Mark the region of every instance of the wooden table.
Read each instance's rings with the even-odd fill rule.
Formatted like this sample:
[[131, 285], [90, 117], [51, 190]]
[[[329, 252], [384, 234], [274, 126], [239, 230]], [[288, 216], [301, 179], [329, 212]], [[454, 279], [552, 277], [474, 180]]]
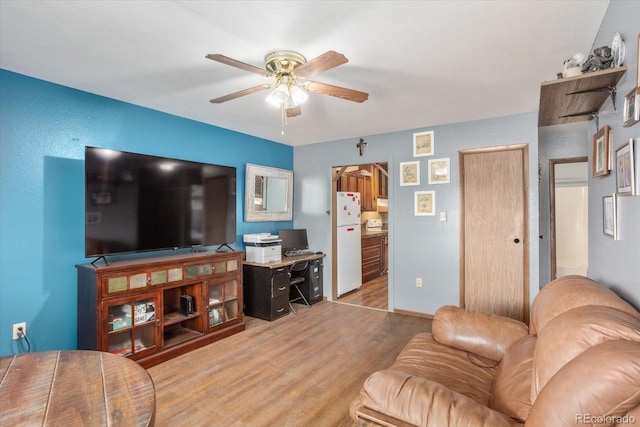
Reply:
[[0, 426], [21, 425], [63, 426], [67, 425], [102, 426], [152, 426], [155, 418], [155, 391], [153, 382], [146, 370], [136, 363], [126, 358], [108, 353], [93, 351], [49, 351], [28, 353], [0, 358]]

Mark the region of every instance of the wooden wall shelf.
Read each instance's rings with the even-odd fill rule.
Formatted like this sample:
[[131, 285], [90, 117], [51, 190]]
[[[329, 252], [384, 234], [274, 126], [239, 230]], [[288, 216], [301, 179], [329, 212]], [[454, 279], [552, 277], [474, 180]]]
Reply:
[[615, 109], [615, 94], [616, 86], [626, 72], [629, 67], [623, 66], [604, 70], [582, 74], [578, 76], [559, 79], [542, 83], [540, 93], [539, 118], [538, 126], [540, 127], [584, 121], [596, 117], [600, 108], [611, 94], [614, 100]]

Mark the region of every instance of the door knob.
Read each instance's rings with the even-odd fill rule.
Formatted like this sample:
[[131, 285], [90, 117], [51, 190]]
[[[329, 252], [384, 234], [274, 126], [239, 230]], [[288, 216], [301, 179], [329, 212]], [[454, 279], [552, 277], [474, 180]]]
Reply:
[[520, 239], [519, 238], [515, 238], [514, 241], [514, 243], [518, 244], [519, 242], [520, 244]]

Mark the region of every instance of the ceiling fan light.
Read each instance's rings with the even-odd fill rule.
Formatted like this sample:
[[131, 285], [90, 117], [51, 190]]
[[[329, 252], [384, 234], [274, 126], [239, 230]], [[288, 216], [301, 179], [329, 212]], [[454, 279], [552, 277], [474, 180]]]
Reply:
[[299, 86], [295, 85], [291, 87], [290, 92], [290, 98], [293, 104], [293, 106], [299, 106], [308, 100], [308, 95], [305, 90], [301, 89]]
[[279, 108], [288, 101], [289, 97], [289, 90], [286, 84], [280, 84], [267, 96], [266, 101], [270, 104]]

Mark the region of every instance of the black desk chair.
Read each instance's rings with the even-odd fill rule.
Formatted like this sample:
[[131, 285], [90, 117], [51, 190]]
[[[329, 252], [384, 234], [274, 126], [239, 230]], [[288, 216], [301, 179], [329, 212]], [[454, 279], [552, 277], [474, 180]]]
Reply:
[[[300, 286], [302, 284], [306, 281], [305, 277], [307, 271], [309, 267], [309, 260], [304, 260], [291, 265], [289, 272], [290, 280], [290, 295], [289, 304], [291, 311], [295, 314], [297, 314], [291, 303], [301, 300], [310, 308], [311, 306], [301, 291]], [[297, 292], [297, 296], [292, 297], [291, 293], [293, 288]]]

